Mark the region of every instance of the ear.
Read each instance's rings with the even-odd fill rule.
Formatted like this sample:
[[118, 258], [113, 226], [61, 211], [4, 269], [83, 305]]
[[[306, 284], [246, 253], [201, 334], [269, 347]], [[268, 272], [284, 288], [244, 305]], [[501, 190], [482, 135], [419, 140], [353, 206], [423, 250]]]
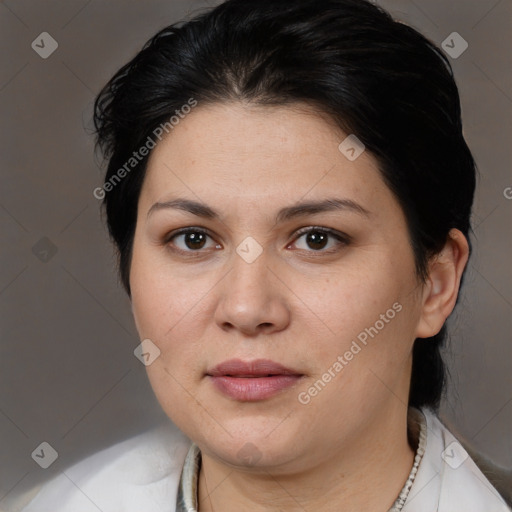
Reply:
[[469, 248], [467, 240], [463, 234], [458, 229], [452, 229], [449, 233], [445, 246], [439, 254], [433, 257], [429, 265], [429, 275], [423, 291], [422, 306], [420, 318], [416, 331], [416, 338], [426, 338], [436, 335], [441, 329], [448, 317], [454, 309], [459, 291], [461, 278], [469, 256]]

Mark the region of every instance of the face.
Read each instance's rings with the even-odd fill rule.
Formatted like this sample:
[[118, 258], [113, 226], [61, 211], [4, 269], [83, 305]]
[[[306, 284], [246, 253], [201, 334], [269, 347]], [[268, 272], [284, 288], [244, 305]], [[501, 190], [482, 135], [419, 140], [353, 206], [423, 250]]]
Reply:
[[[163, 409], [182, 431], [212, 457], [232, 466], [257, 465], [281, 471], [318, 464], [337, 451], [355, 449], [373, 426], [406, 407], [411, 365], [411, 352], [421, 314], [422, 286], [415, 272], [414, 259], [403, 212], [382, 179], [372, 156], [366, 151], [353, 161], [337, 148], [346, 136], [326, 119], [304, 107], [253, 107], [234, 103], [198, 106], [153, 150], [140, 196], [130, 277], [133, 311], [140, 339], [149, 339], [160, 349], [160, 356], [147, 368], [150, 382]], [[231, 363], [215, 372], [216, 365], [233, 359], [249, 364], [245, 367]]]

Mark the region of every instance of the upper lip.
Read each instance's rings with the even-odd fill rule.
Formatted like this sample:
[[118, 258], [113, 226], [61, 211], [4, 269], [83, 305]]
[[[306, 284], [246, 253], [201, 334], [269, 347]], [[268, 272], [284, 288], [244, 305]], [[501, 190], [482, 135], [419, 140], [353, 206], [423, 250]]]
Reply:
[[239, 359], [230, 359], [219, 364], [207, 372], [207, 375], [215, 377], [220, 376], [256, 377], [272, 375], [301, 375], [300, 372], [293, 370], [273, 361], [265, 359], [259, 359], [245, 362]]

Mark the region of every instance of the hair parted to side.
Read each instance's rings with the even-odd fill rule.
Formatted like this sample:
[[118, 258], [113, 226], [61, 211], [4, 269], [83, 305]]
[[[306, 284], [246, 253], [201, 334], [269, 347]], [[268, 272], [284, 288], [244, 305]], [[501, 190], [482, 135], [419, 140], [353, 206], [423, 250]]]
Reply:
[[[98, 145], [108, 162], [105, 183], [121, 168], [156, 129], [192, 98], [200, 104], [240, 101], [269, 106], [304, 103], [329, 116], [346, 134], [355, 134], [377, 160], [381, 174], [405, 213], [418, 274], [424, 280], [428, 276], [428, 260], [442, 249], [451, 228], [457, 228], [469, 239], [471, 210], [475, 186], [475, 163], [463, 136], [459, 94], [449, 62], [440, 49], [411, 27], [393, 20], [387, 12], [366, 0], [229, 0], [183, 24], [174, 24], [158, 32], [133, 59], [118, 71], [96, 98], [94, 119]], [[129, 275], [138, 200], [144, 178], [147, 155], [103, 198], [109, 231], [119, 253], [120, 276], [126, 291], [130, 293]], [[445, 371], [440, 351], [446, 332], [445, 327], [437, 336], [415, 340], [409, 405], [438, 409], [445, 382]]]

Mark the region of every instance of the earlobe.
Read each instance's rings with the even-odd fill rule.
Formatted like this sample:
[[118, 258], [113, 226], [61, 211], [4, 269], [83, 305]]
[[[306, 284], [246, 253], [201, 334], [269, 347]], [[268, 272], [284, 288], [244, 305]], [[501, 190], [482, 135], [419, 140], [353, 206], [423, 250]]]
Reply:
[[432, 259], [429, 265], [429, 275], [425, 284], [422, 301], [422, 309], [416, 332], [416, 338], [427, 338], [433, 336], [439, 332], [455, 306], [463, 273], [469, 257], [469, 246], [466, 238], [458, 229], [452, 229], [449, 233], [446, 243], [441, 252]]

